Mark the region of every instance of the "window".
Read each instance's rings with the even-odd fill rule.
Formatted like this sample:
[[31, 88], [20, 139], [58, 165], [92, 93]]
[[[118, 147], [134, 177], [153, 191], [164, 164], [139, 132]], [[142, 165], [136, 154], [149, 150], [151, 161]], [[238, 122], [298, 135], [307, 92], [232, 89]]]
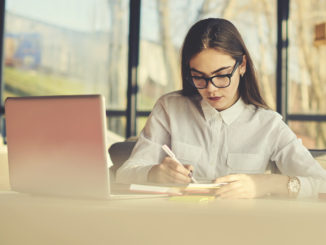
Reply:
[[[3, 69], [3, 100], [9, 96], [100, 93], [105, 96], [109, 115], [107, 128], [121, 136], [125, 136], [126, 126], [128, 58], [129, 14], [129, 0], [54, 0], [6, 0]], [[276, 14], [278, 1], [232, 0], [141, 0], [141, 19], [138, 75], [137, 126], [138, 134], [143, 127], [148, 115], [157, 99], [163, 94], [175, 90], [181, 89], [180, 60], [180, 49], [187, 31], [195, 21], [209, 17], [222, 17], [231, 20], [240, 31], [252, 56], [265, 100], [272, 109], [276, 109], [275, 101], [276, 59]], [[326, 124], [322, 122], [326, 116], [326, 70], [324, 69], [326, 60], [326, 46], [314, 43], [314, 32], [316, 25], [326, 22], [326, 2], [322, 0], [305, 1], [301, 0], [291, 0], [290, 5], [288, 61], [288, 73], [287, 114], [290, 126], [308, 148], [326, 148]], [[308, 122], [300, 121], [303, 115]], [[318, 117], [319, 122], [313, 122]]]
[[[126, 110], [127, 67], [128, 53], [128, 31], [129, 1], [125, 0], [118, 1], [112, 0], [41, 0], [7, 0], [5, 13], [4, 56], [4, 63], [3, 76], [4, 90], [3, 99], [10, 96], [48, 95], [67, 94], [101, 94], [105, 96], [108, 110]], [[108, 121], [109, 129], [121, 135], [125, 134], [125, 122], [119, 117], [112, 118]]]
[[[314, 38], [315, 26], [326, 21], [326, 2], [323, 0], [313, 0], [309, 1], [295, 0], [290, 0], [289, 34], [290, 44], [289, 48], [288, 93], [288, 110], [289, 114], [320, 115], [326, 115], [326, 88], [325, 84], [326, 80], [326, 48], [325, 44], [314, 43]], [[326, 123], [310, 122], [290, 121], [289, 124], [299, 138], [302, 138], [305, 146], [309, 148], [326, 148]]]

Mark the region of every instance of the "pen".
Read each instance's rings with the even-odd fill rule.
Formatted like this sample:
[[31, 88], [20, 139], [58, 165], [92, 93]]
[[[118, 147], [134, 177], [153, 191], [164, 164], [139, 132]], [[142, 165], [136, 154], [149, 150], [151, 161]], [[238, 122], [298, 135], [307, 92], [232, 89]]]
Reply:
[[[177, 159], [175, 155], [167, 145], [163, 145], [162, 148], [166, 153], [169, 156], [178, 163], [183, 166], [181, 162]], [[192, 172], [190, 172], [188, 176], [189, 176], [194, 183], [198, 183], [194, 178], [192, 175]]]

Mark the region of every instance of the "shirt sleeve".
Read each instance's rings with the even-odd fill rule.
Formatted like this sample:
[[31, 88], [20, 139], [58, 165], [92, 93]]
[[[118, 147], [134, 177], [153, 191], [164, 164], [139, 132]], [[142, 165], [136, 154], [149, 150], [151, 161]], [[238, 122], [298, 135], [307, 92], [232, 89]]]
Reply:
[[116, 181], [120, 183], [143, 183], [147, 182], [147, 176], [149, 171], [154, 165], [158, 164], [163, 160], [164, 154], [161, 148], [162, 144], [166, 144], [170, 145], [171, 138], [170, 135], [170, 130], [169, 117], [164, 106], [162, 100], [159, 100], [154, 107], [148, 119], [144, 128], [141, 133], [133, 150], [128, 160], [117, 170], [116, 177]]
[[275, 139], [274, 150], [272, 154], [271, 160], [275, 162], [278, 168], [282, 174], [290, 176], [296, 176], [300, 181], [301, 187], [297, 198], [317, 197], [319, 192], [326, 192], [326, 172], [324, 168], [313, 158], [309, 151], [296, 136], [286, 124], [282, 120], [280, 129]]

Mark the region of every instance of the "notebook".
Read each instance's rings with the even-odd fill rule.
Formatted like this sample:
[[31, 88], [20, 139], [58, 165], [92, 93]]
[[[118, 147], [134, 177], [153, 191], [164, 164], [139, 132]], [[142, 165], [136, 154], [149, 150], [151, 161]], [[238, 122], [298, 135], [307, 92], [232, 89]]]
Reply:
[[106, 113], [104, 97], [100, 95], [72, 95], [66, 96], [18, 97], [10, 97], [5, 100], [6, 131], [8, 151], [9, 174], [11, 187], [14, 191], [37, 194], [76, 197], [101, 198], [124, 198], [135, 197], [135, 195], [112, 195], [110, 188], [110, 184], [106, 135]]

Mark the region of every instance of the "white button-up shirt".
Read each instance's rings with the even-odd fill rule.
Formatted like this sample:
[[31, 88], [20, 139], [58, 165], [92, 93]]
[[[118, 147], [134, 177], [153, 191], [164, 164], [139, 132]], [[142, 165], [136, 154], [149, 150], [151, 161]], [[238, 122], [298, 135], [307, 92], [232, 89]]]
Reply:
[[183, 96], [179, 90], [163, 96], [158, 100], [151, 113], [144, 128], [141, 133], [130, 157], [116, 173], [116, 182], [133, 183], [143, 183], [147, 181], [148, 172], [153, 165], [161, 163], [166, 154], [160, 146], [167, 144], [175, 154], [177, 159], [184, 164], [193, 164], [195, 179], [215, 180], [215, 178], [235, 173], [244, 173], [253, 174], [264, 173], [274, 165], [283, 175], [296, 176], [300, 179], [301, 186], [299, 197], [316, 196], [326, 185], [326, 172], [297, 138], [278, 113], [251, 105], [246, 105], [241, 98], [228, 109], [220, 112], [215, 109], [198, 95], [190, 97]]

